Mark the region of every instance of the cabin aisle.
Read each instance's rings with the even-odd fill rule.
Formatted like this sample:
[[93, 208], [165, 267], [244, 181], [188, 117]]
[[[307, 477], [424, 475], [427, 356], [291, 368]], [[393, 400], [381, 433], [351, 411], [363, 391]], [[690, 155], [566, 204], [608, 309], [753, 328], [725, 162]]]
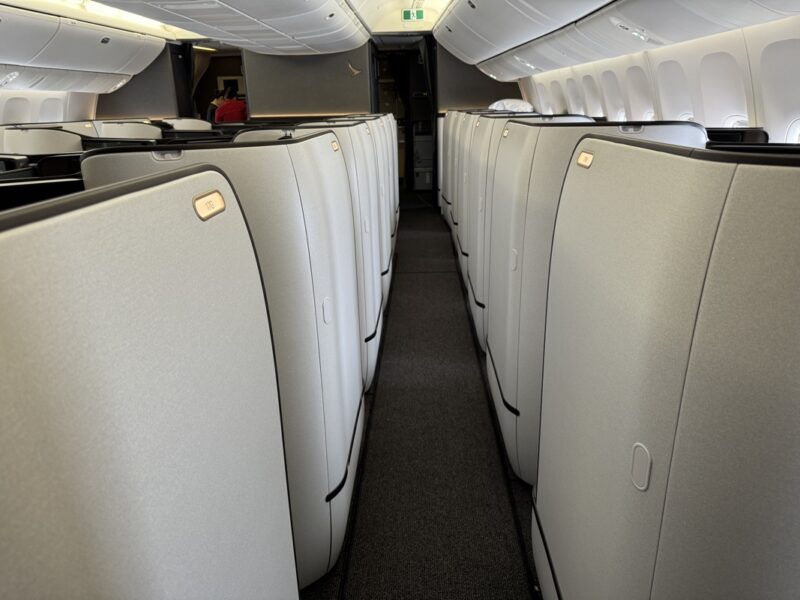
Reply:
[[510, 496], [505, 459], [500, 453], [448, 232], [437, 210], [417, 204], [404, 206], [397, 245], [398, 257], [377, 388], [371, 404], [371, 419], [359, 493], [339, 581], [338, 597], [352, 599], [405, 598], [529, 598], [533, 593], [533, 580], [523, 557]]

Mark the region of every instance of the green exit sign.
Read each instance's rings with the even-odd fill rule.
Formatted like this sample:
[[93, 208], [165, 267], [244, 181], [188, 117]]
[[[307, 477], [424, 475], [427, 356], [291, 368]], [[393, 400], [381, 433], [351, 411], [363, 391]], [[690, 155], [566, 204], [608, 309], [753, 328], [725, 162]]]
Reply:
[[404, 9], [402, 12], [402, 21], [420, 21], [424, 20], [424, 9]]

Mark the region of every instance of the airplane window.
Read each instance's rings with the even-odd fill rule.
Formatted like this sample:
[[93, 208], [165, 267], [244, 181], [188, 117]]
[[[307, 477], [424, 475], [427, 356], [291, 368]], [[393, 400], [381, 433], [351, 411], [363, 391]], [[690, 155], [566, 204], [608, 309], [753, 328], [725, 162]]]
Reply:
[[742, 115], [732, 115], [725, 119], [724, 126], [732, 128], [744, 128], [749, 127], [749, 120], [746, 116]]
[[800, 143], [800, 119], [795, 119], [789, 126], [787, 131], [786, 142], [795, 144]]
[[27, 98], [21, 97], [12, 97], [6, 101], [4, 109], [2, 122], [7, 124], [31, 122], [31, 109], [30, 102]]
[[587, 112], [592, 116], [604, 116], [604, 112], [601, 98], [600, 91], [594, 79], [591, 75], [586, 75], [582, 78], [585, 95]]

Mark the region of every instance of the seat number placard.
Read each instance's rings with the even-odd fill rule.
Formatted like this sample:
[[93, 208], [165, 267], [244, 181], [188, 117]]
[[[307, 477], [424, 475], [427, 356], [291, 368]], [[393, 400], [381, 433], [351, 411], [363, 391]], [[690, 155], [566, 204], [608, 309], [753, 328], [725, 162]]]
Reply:
[[196, 197], [193, 202], [195, 211], [197, 215], [202, 221], [206, 221], [225, 210], [225, 202], [223, 197], [219, 191], [215, 191]]

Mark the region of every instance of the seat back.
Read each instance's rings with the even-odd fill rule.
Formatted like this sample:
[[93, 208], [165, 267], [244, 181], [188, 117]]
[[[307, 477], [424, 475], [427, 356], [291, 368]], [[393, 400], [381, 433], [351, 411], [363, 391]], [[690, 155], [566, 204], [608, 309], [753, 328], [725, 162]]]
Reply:
[[163, 122], [173, 127], [173, 129], [180, 131], [211, 131], [213, 127], [211, 123], [205, 120], [189, 118], [170, 118], [168, 119], [163, 119]]
[[35, 155], [56, 154], [76, 152], [81, 152], [83, 149], [81, 136], [61, 129], [29, 128], [6, 128], [4, 138], [4, 152], [12, 154]]
[[492, 207], [490, 240], [491, 246], [487, 308], [485, 312], [492, 392], [513, 468], [520, 478], [535, 486], [538, 465], [539, 425], [545, 323], [552, 240], [563, 182], [576, 144], [587, 134], [608, 135], [628, 139], [680, 142], [685, 153], [705, 145], [704, 128], [692, 123], [574, 124], [557, 123], [539, 124], [533, 120], [507, 123], [497, 154]]
[[[267, 308], [253, 246], [233, 189], [221, 173], [204, 166], [75, 195], [0, 215], [0, 250], [5, 259], [0, 267], [0, 398], [0, 479], [4, 480], [0, 518], [0, 596], [20, 598], [266, 597], [297, 597], [279, 404]], [[221, 212], [203, 222], [194, 206], [208, 196]]]
[[270, 307], [276, 359], [281, 391], [282, 418], [286, 435], [286, 454], [299, 579], [302, 588], [324, 574], [337, 560], [344, 534], [360, 446], [363, 417], [356, 260], [347, 171], [342, 152], [334, 150], [339, 140], [330, 132], [301, 138], [271, 142], [223, 145], [160, 146], [158, 151], [123, 149], [88, 153], [82, 166], [87, 188], [186, 165], [213, 164], [225, 170], [237, 191], [250, 226]]
[[162, 139], [162, 133], [161, 128], [148, 123], [117, 121], [96, 121], [95, 124], [98, 130], [98, 136], [102, 138], [113, 139], [132, 139], [151, 140]]
[[798, 436], [800, 417], [797, 402], [800, 379], [798, 296], [800, 292], [800, 205], [797, 194], [800, 184], [800, 161], [796, 156], [784, 165], [749, 164], [743, 155], [731, 184], [707, 272], [689, 356], [670, 469], [652, 591], [652, 598], [705, 597], [743, 597], [794, 598], [800, 596], [800, 575], [795, 567], [800, 559], [800, 521], [797, 514], [797, 499], [800, 494]]
[[238, 142], [274, 140], [276, 134], [293, 134], [301, 136], [328, 131], [335, 133], [347, 166], [356, 253], [358, 258], [357, 271], [362, 357], [362, 372], [366, 389], [371, 386], [377, 362], [377, 357], [381, 336], [380, 326], [384, 299], [382, 294], [380, 262], [380, 232], [388, 230], [388, 223], [382, 231], [379, 220], [377, 154], [368, 125], [362, 121], [354, 121], [346, 123], [332, 121], [321, 123], [307, 123], [291, 129], [269, 130], [254, 130], [238, 134], [233, 141]]
[[648, 597], [650, 593], [674, 439], [697, 312], [717, 228], [736, 167], [731, 163], [691, 160], [691, 149], [673, 153], [604, 140], [584, 139], [574, 151], [563, 187], [554, 234], [549, 280], [541, 412], [541, 430], [536, 509], [563, 597]]

